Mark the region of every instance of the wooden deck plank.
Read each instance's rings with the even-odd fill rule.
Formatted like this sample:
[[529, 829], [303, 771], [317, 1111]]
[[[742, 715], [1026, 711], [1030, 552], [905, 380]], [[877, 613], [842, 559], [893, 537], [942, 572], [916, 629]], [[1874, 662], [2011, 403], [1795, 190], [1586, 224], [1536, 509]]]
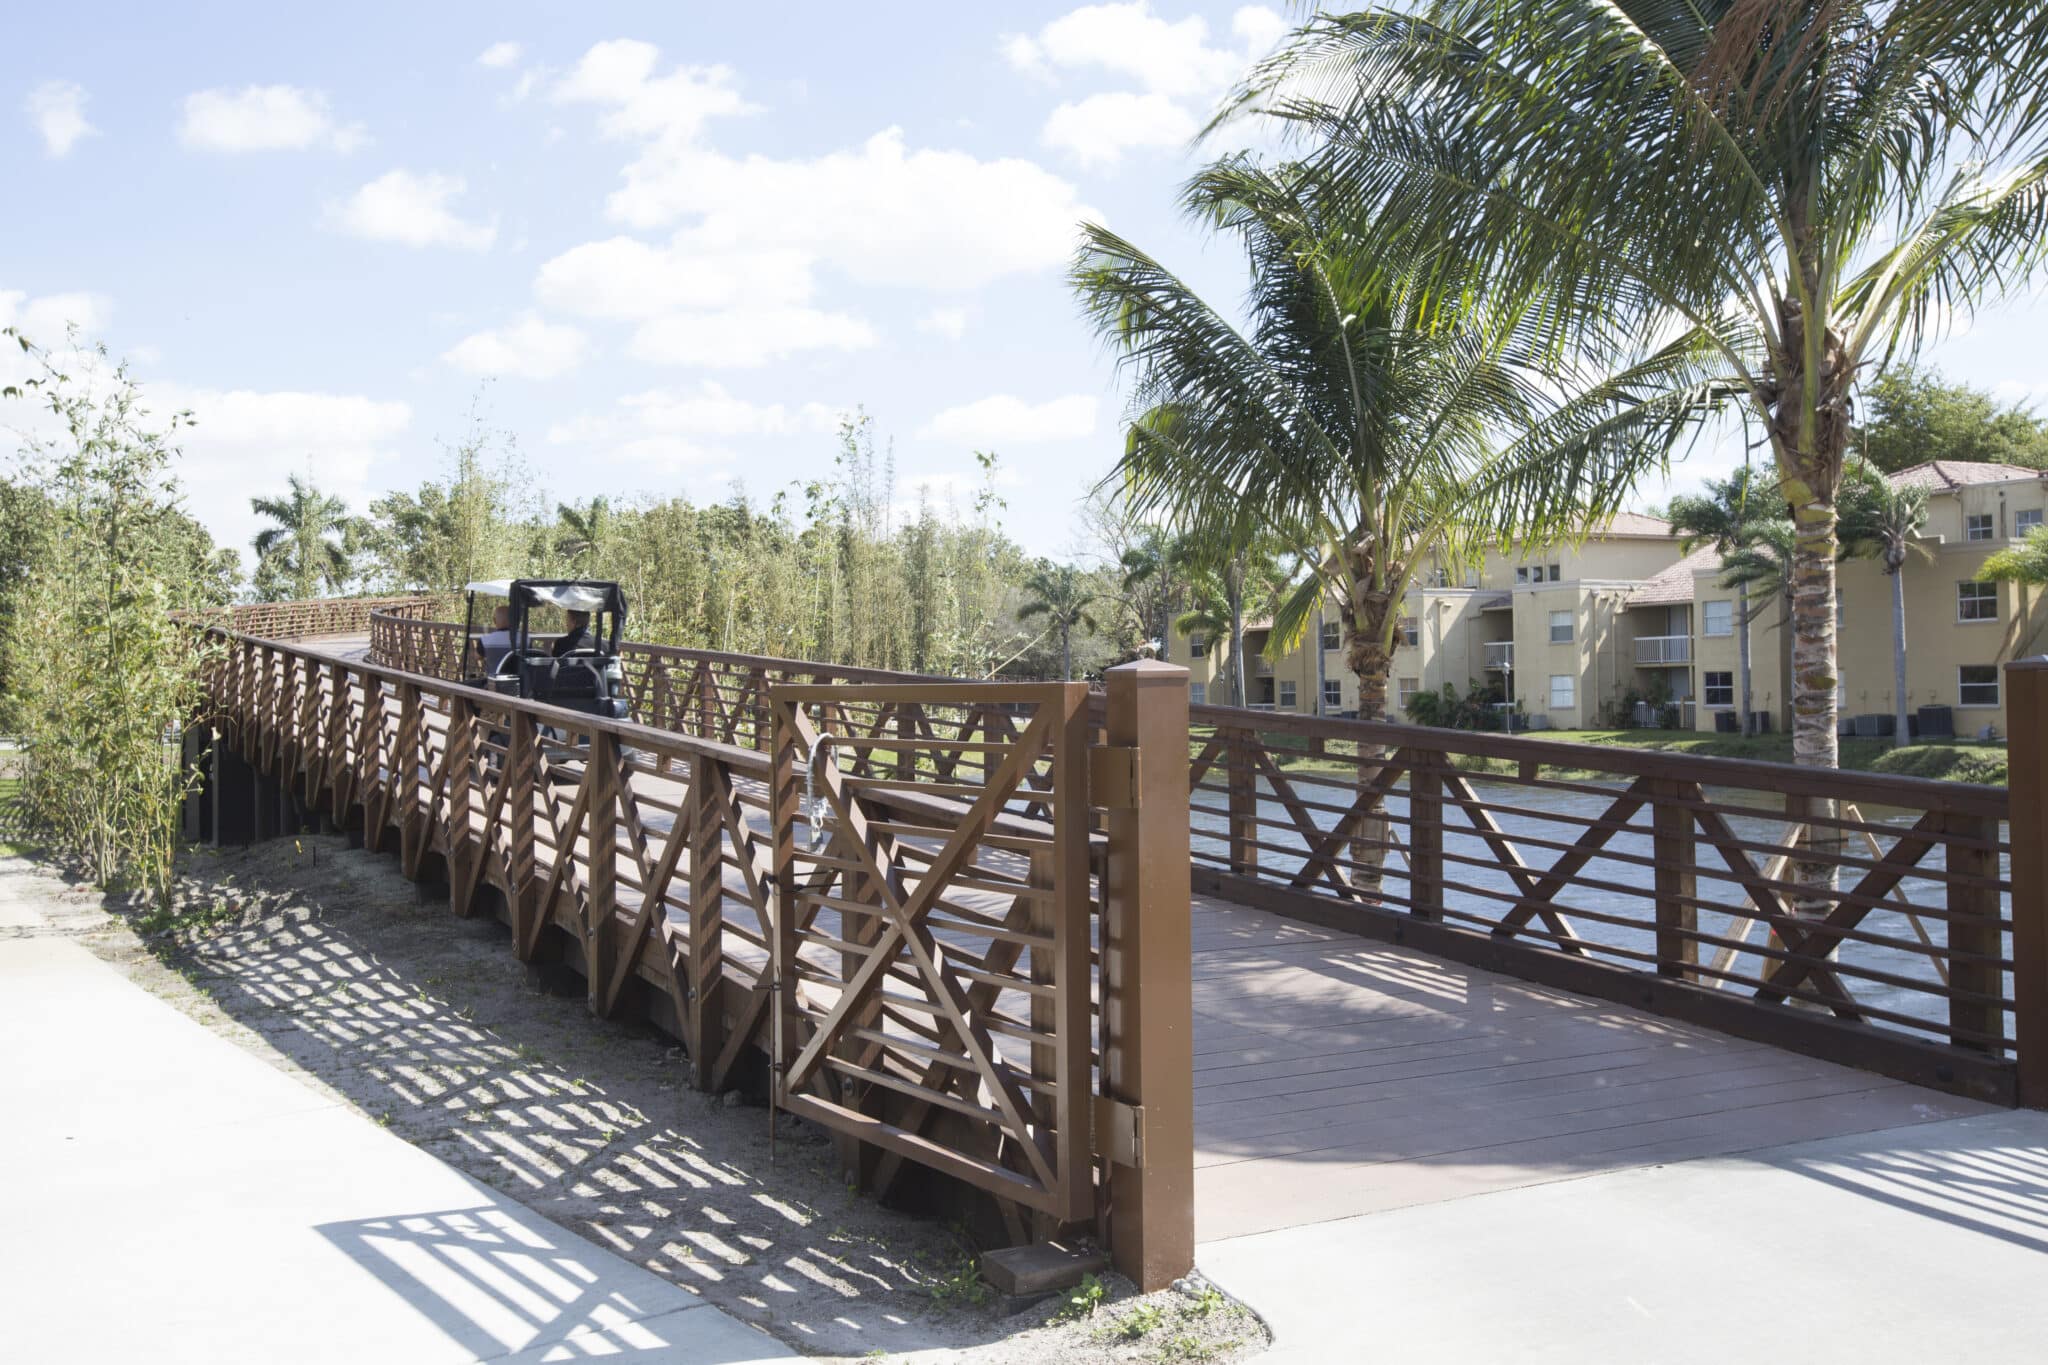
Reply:
[[1643, 1165], [1714, 1155], [1780, 1142], [1868, 1131], [1984, 1112], [1991, 1107], [1636, 1011], [1318, 928], [1294, 926], [1258, 911], [1197, 897], [1194, 908], [1195, 1105], [1198, 1237], [1209, 1240]]

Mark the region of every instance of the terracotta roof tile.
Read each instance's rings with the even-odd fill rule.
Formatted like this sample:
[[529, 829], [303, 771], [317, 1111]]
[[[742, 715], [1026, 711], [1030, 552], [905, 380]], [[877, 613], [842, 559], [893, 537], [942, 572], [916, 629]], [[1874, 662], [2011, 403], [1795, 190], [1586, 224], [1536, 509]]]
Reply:
[[1936, 460], [1909, 467], [1890, 474], [1887, 480], [1896, 486], [1923, 487], [1932, 492], [1948, 492], [1964, 486], [2043, 477], [2043, 471], [2005, 463]]
[[1695, 574], [1699, 572], [1717, 573], [1722, 565], [1721, 556], [1711, 547], [1703, 547], [1644, 581], [1629, 598], [1628, 607], [1683, 605], [1693, 601], [1695, 594]]

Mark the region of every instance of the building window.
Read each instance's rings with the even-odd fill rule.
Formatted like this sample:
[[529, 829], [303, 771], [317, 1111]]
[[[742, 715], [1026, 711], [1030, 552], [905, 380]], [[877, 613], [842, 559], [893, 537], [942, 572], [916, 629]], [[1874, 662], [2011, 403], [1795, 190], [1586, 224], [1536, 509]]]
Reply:
[[2014, 537], [2023, 537], [2031, 530], [2043, 525], [2044, 514], [2042, 509], [2030, 509], [2016, 512], [2014, 518]]
[[1404, 710], [1408, 707], [1419, 688], [1419, 680], [1414, 677], [1402, 677], [1397, 680], [1397, 692], [1399, 704]]
[[1731, 707], [1735, 705], [1733, 675], [1732, 671], [1706, 671], [1703, 675], [1703, 703], [1709, 707]]
[[1297, 706], [1297, 684], [1292, 681], [1283, 680], [1278, 682], [1278, 705], [1283, 708], [1292, 709]]
[[1958, 620], [1962, 622], [1989, 622], [1998, 620], [1997, 586], [1994, 582], [1970, 581], [1958, 583]]
[[1725, 637], [1733, 634], [1733, 603], [1728, 600], [1710, 600], [1703, 603], [1703, 635], [1711, 637]]
[[1518, 584], [1525, 584], [1530, 581], [1529, 570], [1526, 566], [1520, 566], [1515, 571], [1515, 582]]
[[1968, 541], [1988, 541], [1994, 539], [1994, 517], [1990, 514], [1971, 514], [1966, 517], [1966, 536]]
[[1325, 620], [1321, 624], [1321, 647], [1325, 652], [1339, 649], [1341, 645], [1341, 622]]
[[[1342, 708], [1342, 686], [1341, 681], [1333, 679], [1326, 679], [1323, 684], [1323, 703], [1326, 710], [1336, 710]], [[1403, 701], [1405, 705], [1405, 695]]]
[[1555, 583], [1561, 581], [1561, 565], [1554, 563], [1549, 566], [1549, 581]]
[[1568, 675], [1551, 675], [1549, 682], [1549, 708], [1553, 710], [1569, 709], [1575, 706], [1575, 697], [1574, 676]]
[[1190, 687], [1190, 704], [1195, 705], [1206, 705], [1206, 684], [1201, 682], [1191, 682]]
[[1418, 619], [1413, 617], [1402, 618], [1400, 625], [1400, 643], [1408, 647], [1416, 647], [1419, 643], [1419, 628]]
[[1204, 636], [1198, 634], [1189, 636], [1189, 652], [1191, 658], [1202, 658], [1207, 656], [1208, 644]]
[[1999, 677], [1996, 665], [1967, 665], [1959, 667], [1959, 681], [1958, 702], [1963, 707], [1995, 707], [1999, 705]]
[[1549, 638], [1551, 643], [1570, 643], [1573, 639], [1573, 615], [1570, 610], [1549, 612]]

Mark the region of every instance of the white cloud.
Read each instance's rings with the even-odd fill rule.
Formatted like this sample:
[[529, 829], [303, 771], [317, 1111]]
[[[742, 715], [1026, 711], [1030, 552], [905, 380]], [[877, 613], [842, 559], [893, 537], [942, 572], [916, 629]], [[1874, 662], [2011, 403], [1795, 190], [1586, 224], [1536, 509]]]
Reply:
[[607, 200], [611, 216], [643, 228], [696, 219], [676, 240], [696, 251], [802, 250], [861, 283], [970, 290], [1007, 274], [1051, 268], [1063, 262], [1073, 246], [1077, 220], [1098, 216], [1078, 199], [1074, 185], [1030, 161], [1012, 158], [984, 161], [964, 152], [907, 148], [901, 129], [887, 128], [858, 147], [811, 159], [737, 158], [704, 147], [652, 144], [626, 171], [626, 185]]
[[572, 326], [548, 323], [530, 311], [507, 326], [471, 334], [442, 355], [445, 361], [471, 374], [508, 376], [539, 380], [552, 379], [573, 371], [582, 360], [588, 342], [583, 332]]
[[331, 211], [335, 224], [351, 234], [373, 240], [394, 242], [416, 247], [444, 245], [473, 250], [487, 250], [495, 239], [496, 225], [470, 222], [457, 217], [448, 205], [467, 189], [462, 177], [434, 173], [416, 174], [399, 168], [363, 185], [346, 203]]
[[962, 307], [938, 307], [932, 309], [919, 318], [916, 324], [917, 330], [945, 337], [950, 340], [959, 340], [964, 333], [968, 322], [968, 312]]
[[880, 338], [867, 322], [851, 315], [801, 306], [741, 307], [726, 310], [672, 314], [643, 323], [635, 332], [628, 349], [635, 358], [654, 364], [716, 368], [751, 368], [801, 352], [822, 350], [853, 351], [873, 347]]
[[25, 109], [43, 141], [46, 153], [53, 158], [65, 158], [80, 140], [98, 132], [85, 118], [83, 109], [88, 97], [83, 87], [73, 82], [52, 80], [38, 85], [30, 93], [25, 103]]
[[1088, 395], [1071, 395], [1033, 404], [1011, 395], [999, 394], [940, 411], [918, 431], [921, 437], [988, 444], [1019, 444], [1083, 438], [1094, 433], [1098, 400]]
[[723, 66], [693, 67], [681, 66], [664, 76], [655, 76], [660, 54], [654, 44], [633, 40], [613, 40], [594, 44], [553, 91], [557, 102], [601, 104], [611, 109], [600, 121], [601, 132], [613, 138], [647, 137], [666, 141], [693, 140], [710, 119], [756, 112], [737, 91], [734, 72]]
[[1157, 15], [1148, 0], [1078, 7], [1046, 24], [1036, 35], [1011, 35], [1001, 40], [1001, 52], [1014, 69], [1047, 82], [1076, 73], [1105, 74], [1134, 83], [1137, 89], [1102, 92], [1056, 106], [1042, 130], [1042, 140], [1090, 167], [1110, 166], [1128, 149], [1172, 149], [1186, 144], [1199, 128], [1210, 103], [1287, 32], [1290, 25], [1278, 11], [1262, 5], [1241, 6], [1231, 17], [1232, 42], [1212, 41], [1208, 22], [1198, 15], [1175, 21]]
[[1199, 130], [1196, 116], [1189, 108], [1160, 93], [1109, 92], [1090, 96], [1077, 102], [1060, 104], [1048, 117], [1041, 136], [1046, 145], [1067, 152], [1086, 167], [1113, 165], [1129, 149], [1167, 149], [1185, 146]]
[[[104, 296], [86, 292], [72, 292], [30, 297], [23, 291], [0, 290], [0, 327], [15, 327], [22, 336], [46, 349], [61, 349], [70, 326], [76, 325], [84, 338], [94, 339], [103, 331], [112, 312], [112, 303]], [[0, 352], [0, 360], [20, 355], [19, 347], [10, 341]]]
[[229, 153], [323, 147], [344, 154], [355, 150], [368, 141], [361, 124], [338, 125], [331, 113], [324, 93], [282, 85], [249, 86], [237, 91], [220, 88], [200, 91], [185, 97], [178, 137], [187, 148]]
[[184, 454], [176, 469], [191, 511], [208, 527], [218, 543], [239, 548], [246, 571], [254, 560], [249, 544], [260, 523], [249, 508], [249, 497], [282, 490], [287, 472], [308, 473], [323, 490], [340, 495], [355, 511], [363, 511], [377, 487], [372, 471], [401, 457], [394, 444], [411, 426], [410, 405], [356, 395], [301, 391], [221, 390], [167, 383], [147, 385], [143, 392], [153, 411], [166, 414], [188, 408], [198, 424], [178, 433]]
[[644, 320], [679, 310], [732, 308], [742, 303], [805, 303], [812, 293], [811, 257], [794, 250], [697, 252], [678, 246], [658, 247], [630, 237], [621, 236], [576, 246], [543, 264], [534, 284], [536, 297], [548, 307], [592, 317]]
[[475, 61], [480, 65], [492, 68], [507, 68], [518, 62], [523, 50], [519, 43], [512, 41], [500, 41], [492, 44], [482, 51]]
[[[1147, 90], [1171, 96], [1205, 95], [1224, 87], [1241, 73], [1248, 55], [1242, 50], [1211, 45], [1207, 21], [1198, 15], [1172, 22], [1155, 14], [1148, 0], [1080, 7], [1046, 24], [1035, 37], [1012, 36], [1003, 40], [1003, 53], [1013, 66], [1032, 75], [1051, 69], [1097, 69], [1134, 79]], [[1239, 38], [1253, 40], [1285, 22], [1276, 12], [1252, 5], [1238, 10], [1232, 25]]]
[[609, 439], [629, 434], [721, 437], [829, 433], [837, 428], [841, 412], [823, 404], [755, 403], [733, 394], [715, 381], [706, 380], [693, 390], [655, 389], [620, 397], [615, 412], [598, 416], [582, 416], [549, 428], [548, 439], [556, 444]]

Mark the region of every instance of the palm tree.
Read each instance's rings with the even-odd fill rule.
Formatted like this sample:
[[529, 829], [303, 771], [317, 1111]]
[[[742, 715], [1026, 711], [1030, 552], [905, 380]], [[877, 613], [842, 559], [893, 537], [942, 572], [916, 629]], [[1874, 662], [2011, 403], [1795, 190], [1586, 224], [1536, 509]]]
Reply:
[[[1835, 602], [1836, 518], [1858, 373], [1976, 308], [2023, 288], [2048, 251], [2048, 110], [2036, 75], [2048, 61], [2048, 10], [2036, 0], [1429, 0], [1313, 20], [1256, 69], [1218, 119], [1260, 109], [1300, 135], [1316, 180], [1354, 219], [1372, 226], [1351, 248], [1427, 296], [1433, 315], [1515, 306], [1539, 291], [1569, 302], [1529, 319], [1558, 354], [1691, 357], [1688, 394], [1708, 381], [1762, 419], [1797, 527], [1792, 584], [1795, 757], [1804, 764], [1837, 762]], [[1644, 403], [1642, 431], [1700, 418], [1697, 406]]]
[[1927, 491], [1923, 486], [1899, 484], [1878, 474], [1867, 465], [1858, 465], [1842, 498], [1841, 538], [1852, 553], [1866, 553], [1878, 559], [1891, 582], [1894, 650], [1895, 747], [1908, 743], [1905, 618], [1903, 570], [1910, 552], [1930, 557], [1926, 548], [1915, 542], [1928, 518]]
[[310, 480], [288, 475], [288, 493], [282, 497], [251, 497], [252, 512], [271, 521], [254, 538], [258, 578], [283, 585], [295, 601], [317, 597], [323, 585], [329, 593], [339, 592], [350, 576], [350, 562], [357, 526], [342, 498], [322, 493]]
[[615, 521], [606, 496], [596, 496], [583, 506], [567, 503], [558, 504], [558, 516], [562, 530], [556, 540], [556, 551], [564, 557], [572, 567], [579, 567], [584, 560], [597, 558], [604, 542], [608, 537]]
[[1223, 581], [1213, 572], [1204, 570], [1196, 573], [1190, 580], [1190, 607], [1175, 618], [1174, 627], [1184, 635], [1205, 637], [1223, 660], [1223, 678], [1231, 704], [1242, 705], [1241, 694], [1234, 671], [1234, 622], [1240, 618], [1234, 614]]
[[1072, 634], [1077, 625], [1095, 630], [1095, 623], [1089, 609], [1099, 596], [1085, 574], [1073, 565], [1056, 565], [1041, 559], [1022, 584], [1026, 599], [1018, 611], [1020, 621], [1043, 617], [1060, 642], [1063, 680], [1072, 680]]
[[[1750, 467], [1746, 465], [1728, 480], [1706, 480], [1704, 494], [1673, 497], [1667, 510], [1672, 527], [1683, 535], [1682, 547], [1688, 554], [1703, 544], [1710, 544], [1724, 562], [1731, 553], [1747, 544], [1751, 528], [1767, 518]], [[1754, 734], [1752, 641], [1749, 625], [1752, 618], [1748, 596], [1748, 582], [1736, 582], [1740, 684], [1741, 730], [1745, 736]]]
[[2032, 637], [2025, 627], [2032, 614], [2026, 602], [2027, 588], [2048, 587], [2048, 527], [2036, 526], [2028, 531], [2025, 537], [1988, 557], [1979, 571], [1981, 580], [2018, 583], [2021, 596], [2020, 610], [2016, 613], [2013, 637], [2010, 643], [2016, 652], [2023, 652]]
[[1159, 527], [1147, 525], [1118, 556], [1119, 583], [1123, 602], [1143, 638], [1159, 640], [1158, 659], [1169, 658], [1171, 632], [1178, 605], [1186, 598], [1188, 587], [1187, 567], [1191, 548], [1185, 539]]
[[[1518, 324], [1431, 332], [1401, 325], [1379, 272], [1349, 250], [1356, 225], [1322, 217], [1317, 193], [1293, 167], [1270, 173], [1241, 159], [1218, 163], [1194, 179], [1184, 196], [1188, 212], [1241, 239], [1252, 274], [1243, 329], [1133, 243], [1090, 224], [1070, 275], [1085, 312], [1133, 382], [1125, 453], [1111, 476], [1135, 512], [1187, 528], [1208, 546], [1209, 567], [1220, 574], [1258, 544], [1306, 556], [1313, 569], [1277, 608], [1268, 652], [1294, 649], [1333, 597], [1343, 623], [1347, 664], [1359, 679], [1361, 718], [1383, 718], [1400, 604], [1432, 552], [1450, 553], [1467, 538], [1543, 537], [1614, 506], [1637, 470], [1663, 456], [1657, 447], [1606, 441], [1600, 431], [1634, 402], [1628, 376], [1584, 389], [1562, 404], [1548, 398], [1568, 376], [1540, 373], [1519, 352]], [[1526, 433], [1505, 451], [1494, 450], [1496, 435], [1509, 429]]]

